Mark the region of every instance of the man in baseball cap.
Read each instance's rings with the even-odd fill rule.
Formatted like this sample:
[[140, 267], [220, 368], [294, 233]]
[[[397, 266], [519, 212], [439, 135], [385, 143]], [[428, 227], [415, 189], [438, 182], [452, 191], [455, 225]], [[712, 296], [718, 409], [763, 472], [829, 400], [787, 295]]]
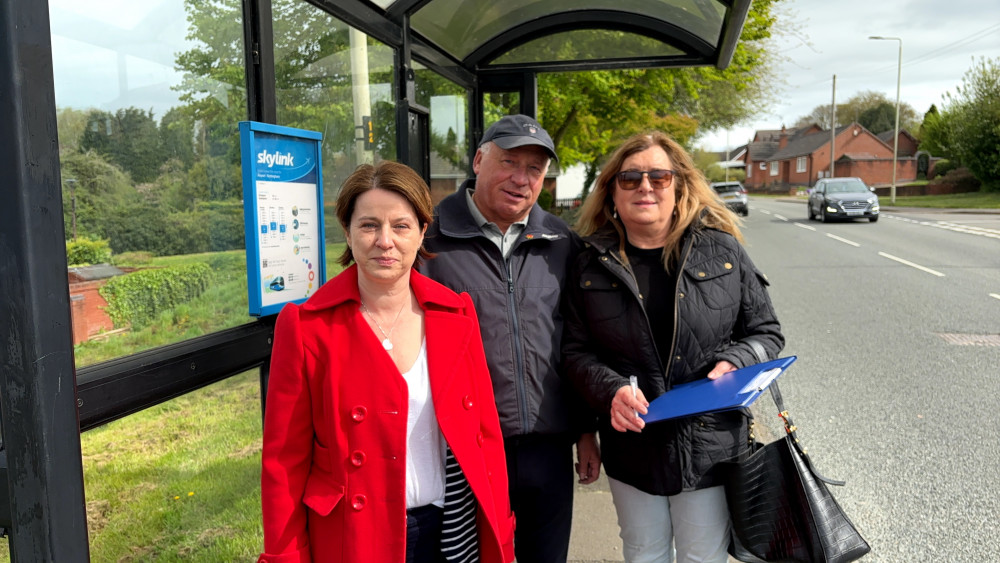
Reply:
[[536, 205], [550, 162], [557, 157], [552, 139], [534, 118], [511, 114], [486, 129], [472, 164], [476, 177], [465, 181], [458, 191], [440, 202], [424, 239], [424, 247], [437, 256], [422, 263], [421, 272], [456, 291], [470, 293], [478, 316], [505, 446], [511, 507], [517, 518], [514, 546], [517, 563], [565, 563], [568, 557], [574, 489], [573, 443], [577, 445], [576, 473], [580, 483], [591, 483], [599, 477], [600, 456], [595, 437], [596, 419], [561, 374], [560, 343], [564, 320], [559, 310], [562, 289], [567, 283], [569, 267], [581, 249], [580, 240], [563, 221]]
[[553, 159], [558, 160], [553, 141], [545, 129], [534, 119], [525, 115], [510, 115], [504, 117], [488, 128], [480, 142], [480, 146], [488, 142], [492, 142], [501, 148], [508, 150], [527, 145], [534, 145], [543, 147], [548, 155]]

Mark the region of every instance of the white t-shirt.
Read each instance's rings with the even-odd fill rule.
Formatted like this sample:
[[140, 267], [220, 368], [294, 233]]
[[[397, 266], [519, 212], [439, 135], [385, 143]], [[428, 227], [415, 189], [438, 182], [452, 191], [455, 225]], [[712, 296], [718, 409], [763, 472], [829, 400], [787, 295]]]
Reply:
[[412, 508], [433, 504], [440, 507], [444, 507], [446, 444], [437, 422], [431, 394], [426, 353], [426, 341], [424, 341], [414, 364], [407, 372], [402, 374], [408, 386], [409, 397], [407, 431], [406, 482], [406, 506]]

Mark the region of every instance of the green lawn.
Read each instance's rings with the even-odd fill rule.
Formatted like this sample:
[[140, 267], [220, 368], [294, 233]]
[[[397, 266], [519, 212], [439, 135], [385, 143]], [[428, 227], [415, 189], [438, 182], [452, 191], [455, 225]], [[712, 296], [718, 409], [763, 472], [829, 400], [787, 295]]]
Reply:
[[1000, 192], [972, 192], [958, 194], [919, 196], [897, 196], [894, 205], [888, 197], [880, 197], [880, 201], [883, 206], [890, 205], [905, 207], [918, 207], [951, 209], [958, 208], [981, 209], [1000, 209]]

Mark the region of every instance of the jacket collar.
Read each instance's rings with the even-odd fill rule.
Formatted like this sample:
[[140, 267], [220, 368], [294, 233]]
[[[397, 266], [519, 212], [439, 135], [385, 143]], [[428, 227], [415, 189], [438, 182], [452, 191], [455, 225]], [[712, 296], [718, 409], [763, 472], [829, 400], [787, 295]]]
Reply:
[[[360, 291], [358, 287], [358, 267], [356, 263], [352, 265], [326, 283], [311, 297], [303, 304], [302, 309], [306, 311], [318, 311], [323, 309], [332, 308], [349, 301], [360, 303]], [[422, 275], [416, 269], [411, 269], [410, 276], [410, 286], [422, 308], [426, 310], [430, 306], [434, 306], [452, 309], [459, 309], [463, 307], [463, 302], [458, 295], [444, 286]]]
[[[482, 235], [481, 228], [476, 222], [468, 208], [466, 192], [475, 188], [476, 179], [468, 179], [462, 185], [459, 190], [447, 197], [438, 204], [438, 214], [435, 219], [442, 234], [452, 237], [465, 238]], [[553, 240], [564, 238], [565, 235], [546, 224], [547, 213], [535, 203], [529, 212], [525, 228], [520, 238], [531, 239], [538, 238]]]

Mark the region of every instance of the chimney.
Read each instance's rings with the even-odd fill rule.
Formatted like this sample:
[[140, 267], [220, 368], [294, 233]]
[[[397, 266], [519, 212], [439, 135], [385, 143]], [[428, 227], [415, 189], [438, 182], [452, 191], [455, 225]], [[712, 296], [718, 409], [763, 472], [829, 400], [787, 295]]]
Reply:
[[782, 124], [781, 132], [779, 140], [778, 149], [780, 150], [786, 147], [788, 143], [788, 133], [785, 126]]

